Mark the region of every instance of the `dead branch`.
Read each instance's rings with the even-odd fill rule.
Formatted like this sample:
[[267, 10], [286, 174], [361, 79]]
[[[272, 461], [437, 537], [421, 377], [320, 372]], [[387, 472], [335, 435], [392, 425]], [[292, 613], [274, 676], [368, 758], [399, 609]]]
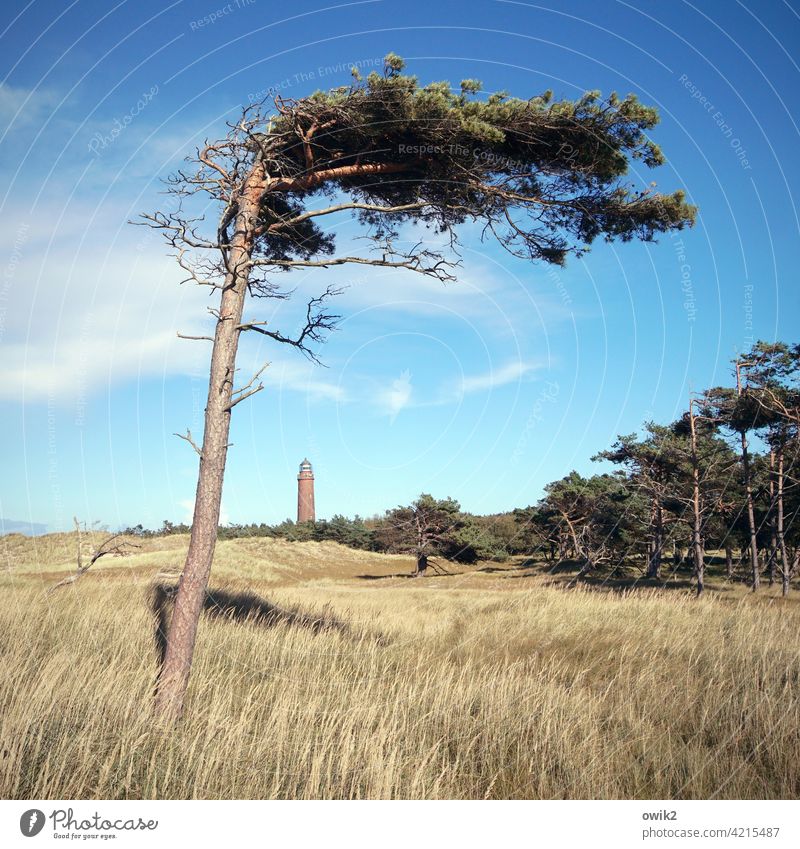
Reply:
[[193, 439], [191, 433], [188, 428], [185, 435], [178, 433], [173, 434], [177, 436], [183, 440], [189, 443], [191, 446], [202, 459], [202, 452]]
[[177, 334], [178, 338], [186, 340], [205, 341], [209, 341], [214, 342], [213, 337], [207, 336], [197, 336], [181, 334], [179, 331]]
[[233, 390], [232, 394], [231, 401], [225, 409], [229, 411], [240, 402], [262, 390], [265, 386], [260, 381], [257, 386], [252, 386], [270, 364], [269, 362], [265, 362], [263, 366], [256, 372], [247, 384], [240, 388]]
[[251, 322], [238, 326], [241, 331], [252, 331], [268, 337], [274, 340], [297, 348], [310, 359], [320, 365], [319, 359], [311, 348], [309, 343], [320, 343], [324, 341], [324, 334], [331, 331], [335, 328], [340, 316], [325, 311], [322, 306], [326, 300], [342, 293], [344, 289], [328, 286], [323, 294], [310, 299], [307, 303], [305, 325], [295, 337], [287, 336], [277, 331], [266, 330], [263, 326], [267, 322]]
[[110, 536], [101, 543], [97, 548], [93, 549], [88, 562], [84, 565], [83, 560], [81, 527], [76, 516], [74, 521], [77, 534], [77, 570], [71, 575], [55, 584], [46, 591], [47, 596], [59, 588], [76, 582], [101, 558], [107, 555], [112, 554], [119, 556], [128, 556], [131, 552], [127, 549], [142, 547], [136, 544], [125, 541], [118, 541], [123, 534], [118, 533]]

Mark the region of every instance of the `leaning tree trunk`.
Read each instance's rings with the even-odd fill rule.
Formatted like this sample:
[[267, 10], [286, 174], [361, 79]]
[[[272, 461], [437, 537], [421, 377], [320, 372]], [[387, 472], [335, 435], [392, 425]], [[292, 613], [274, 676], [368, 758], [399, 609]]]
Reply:
[[750, 540], [750, 551], [752, 586], [753, 593], [760, 587], [760, 572], [753, 498], [749, 455], [746, 434], [743, 430], [741, 434], [742, 458], [743, 470], [747, 509]]
[[226, 273], [220, 304], [211, 357], [208, 397], [205, 413], [203, 439], [189, 548], [179, 586], [169, 627], [164, 662], [159, 676], [155, 705], [157, 714], [169, 722], [181, 717], [191, 668], [199, 619], [204, 603], [216, 544], [229, 435], [235, 365], [252, 255], [254, 232], [259, 210], [260, 185], [263, 181], [263, 165], [257, 161], [243, 187], [235, 222], [235, 229], [226, 263]]

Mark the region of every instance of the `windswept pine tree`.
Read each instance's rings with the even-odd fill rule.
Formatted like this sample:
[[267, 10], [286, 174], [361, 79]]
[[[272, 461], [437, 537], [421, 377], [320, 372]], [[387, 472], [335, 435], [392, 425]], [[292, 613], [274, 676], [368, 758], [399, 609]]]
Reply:
[[446, 557], [459, 554], [462, 547], [459, 533], [465, 525], [465, 518], [461, 512], [459, 502], [451, 498], [439, 499], [423, 492], [411, 505], [397, 507], [388, 511], [383, 519], [377, 538], [380, 549], [388, 551], [413, 554], [416, 562], [415, 577], [422, 577], [431, 565], [438, 572], [434, 559], [436, 555]]
[[[596, 238], [645, 241], [694, 223], [695, 211], [681, 191], [665, 194], [625, 183], [632, 160], [652, 169], [665, 161], [649, 134], [658, 122], [658, 112], [631, 95], [623, 98], [591, 91], [575, 100], [555, 100], [550, 92], [521, 99], [500, 91], [484, 97], [478, 80], [464, 80], [455, 92], [447, 81], [421, 85], [416, 77], [404, 74], [404, 61], [390, 53], [382, 69], [351, 85], [297, 99], [275, 98], [272, 109], [250, 105], [222, 138], [206, 143], [170, 181], [169, 188], [184, 204], [175, 211], [159, 211], [144, 217], [147, 224], [162, 230], [188, 277], [216, 293], [208, 394], [202, 445], [185, 436], [201, 457], [190, 545], [169, 628], [167, 648], [155, 702], [160, 716], [174, 721], [183, 710], [199, 620], [215, 548], [232, 410], [262, 387], [258, 374], [238, 387], [235, 383], [237, 350], [242, 332], [256, 333], [315, 357], [314, 348], [337, 321], [327, 304], [337, 290], [327, 285], [308, 302], [303, 325], [293, 334], [244, 312], [247, 301], [289, 297], [280, 280], [291, 270], [351, 265], [404, 269], [440, 280], [456, 279], [459, 225], [474, 221], [502, 247], [523, 260], [562, 264], [569, 255], [581, 255]], [[337, 253], [335, 239], [336, 221], [351, 215], [363, 226], [367, 249], [360, 253]], [[419, 223], [445, 237], [446, 251], [422, 240], [410, 247], [399, 239], [399, 226]], [[209, 223], [189, 210], [194, 195], [218, 206], [218, 220]]]

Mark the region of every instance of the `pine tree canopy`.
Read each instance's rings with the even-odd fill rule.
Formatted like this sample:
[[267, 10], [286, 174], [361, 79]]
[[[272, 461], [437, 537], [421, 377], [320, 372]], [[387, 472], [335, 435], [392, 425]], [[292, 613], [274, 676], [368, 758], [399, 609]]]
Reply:
[[258, 187], [261, 210], [256, 251], [273, 270], [293, 268], [292, 262], [333, 254], [334, 238], [318, 227], [315, 218], [332, 210], [309, 210], [308, 203], [314, 196], [347, 197], [348, 205], [369, 229], [372, 237], [390, 246], [399, 223], [418, 220], [455, 239], [455, 225], [474, 221], [516, 256], [561, 264], [570, 252], [579, 255], [597, 238], [650, 241], [659, 233], [693, 225], [696, 211], [681, 191], [661, 195], [651, 185], [637, 189], [625, 181], [634, 160], [651, 169], [665, 162], [660, 150], [647, 134], [659, 121], [656, 109], [641, 104], [635, 95], [603, 97], [593, 90], [574, 100], [554, 100], [550, 91], [523, 100], [501, 92], [483, 96], [479, 80], [464, 80], [455, 92], [447, 81], [420, 85], [416, 77], [404, 74], [404, 61], [389, 53], [382, 73], [373, 72], [363, 81], [355, 73], [353, 84], [295, 100], [276, 98], [272, 110], [251, 107], [226, 140], [208, 145], [198, 158], [202, 166], [190, 182], [228, 205], [227, 227], [236, 215], [236, 193], [256, 158], [264, 162], [263, 177]]

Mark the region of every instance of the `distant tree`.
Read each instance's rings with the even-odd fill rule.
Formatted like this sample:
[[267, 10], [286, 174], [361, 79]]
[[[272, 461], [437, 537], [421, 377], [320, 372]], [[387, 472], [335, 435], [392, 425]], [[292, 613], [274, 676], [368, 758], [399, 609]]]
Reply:
[[509, 555], [525, 553], [523, 541], [519, 535], [519, 529], [512, 513], [499, 513], [490, 515], [476, 516], [470, 516], [470, 524], [475, 527], [475, 531], [477, 543], [476, 553], [479, 559], [505, 560]]
[[333, 541], [352, 548], [369, 550], [372, 545], [372, 533], [366, 526], [362, 518], [356, 515], [352, 520], [338, 513], [329, 520], [318, 521], [315, 526], [314, 535], [315, 539]]
[[518, 528], [518, 534], [524, 553], [533, 556], [541, 556], [554, 562], [563, 562], [571, 553], [575, 555], [572, 537], [562, 515], [560, 508], [554, 506], [554, 502], [545, 498], [535, 505], [515, 509], [513, 514]]
[[645, 436], [641, 440], [634, 434], [620, 436], [611, 449], [598, 453], [593, 460], [609, 460], [624, 467], [629, 477], [630, 485], [638, 490], [650, 505], [648, 528], [649, 543], [647, 577], [654, 580], [659, 580], [667, 535], [668, 513], [667, 501], [675, 489], [683, 471], [681, 467], [685, 461], [679, 447], [675, 445], [674, 435], [669, 428], [648, 421], [644, 426]]
[[[249, 106], [221, 140], [206, 143], [168, 185], [180, 203], [175, 210], [145, 215], [145, 223], [163, 232], [188, 278], [218, 294], [213, 335], [197, 337], [213, 342], [202, 446], [195, 443], [189, 431], [182, 436], [200, 456], [191, 541], [175, 602], [156, 697], [157, 713], [174, 721], [182, 712], [201, 612], [216, 543], [232, 408], [261, 389], [260, 371], [241, 386], [234, 386], [240, 334], [251, 331], [315, 357], [314, 347], [337, 322], [326, 303], [338, 290], [329, 286], [309, 301], [299, 330], [290, 334], [258, 317], [243, 317], [246, 298], [289, 298], [276, 279], [289, 270], [354, 265], [405, 269], [441, 280], [453, 279], [454, 257], [421, 240], [406, 248], [398, 235], [400, 225], [414, 221], [437, 230], [454, 249], [458, 225], [473, 221], [515, 256], [557, 264], [584, 251], [596, 238], [650, 241], [658, 234], [693, 224], [695, 212], [680, 192], [664, 194], [623, 184], [631, 159], [653, 168], [665, 160], [648, 133], [658, 123], [658, 113], [635, 98], [589, 92], [574, 100], [554, 101], [550, 92], [527, 99], [513, 98], [501, 91], [479, 99], [480, 82], [466, 79], [455, 93], [446, 81], [420, 86], [416, 77], [403, 75], [404, 61], [390, 53], [382, 71], [350, 85], [299, 99], [275, 98], [273, 114], [263, 114], [260, 105]], [[354, 216], [366, 228], [372, 249], [357, 254], [334, 254], [335, 216]], [[198, 197], [219, 207], [219, 220], [206, 230]]]
[[272, 528], [274, 536], [294, 542], [303, 542], [313, 540], [315, 535], [315, 526], [313, 522], [297, 523], [288, 518]]
[[458, 532], [463, 528], [465, 520], [461, 513], [459, 503], [451, 498], [438, 499], [424, 493], [408, 506], [401, 506], [387, 512], [376, 536], [379, 545], [386, 550], [412, 554], [416, 561], [415, 575], [421, 578], [432, 564], [432, 558], [436, 555], [457, 555], [460, 547]]
[[[581, 575], [607, 562], [619, 563], [632, 543], [631, 533], [634, 529], [636, 500], [634, 494], [621, 474], [602, 474], [585, 478], [574, 471], [562, 479], [545, 486], [545, 495], [539, 506], [543, 513], [551, 516], [560, 524], [575, 556], [581, 562]], [[559, 554], [562, 558], [568, 550], [565, 545]]]

